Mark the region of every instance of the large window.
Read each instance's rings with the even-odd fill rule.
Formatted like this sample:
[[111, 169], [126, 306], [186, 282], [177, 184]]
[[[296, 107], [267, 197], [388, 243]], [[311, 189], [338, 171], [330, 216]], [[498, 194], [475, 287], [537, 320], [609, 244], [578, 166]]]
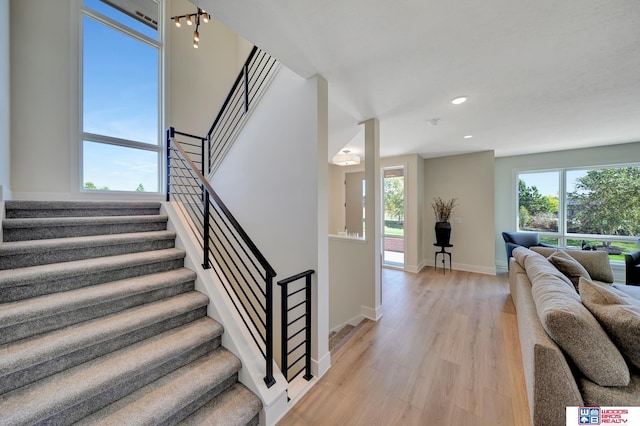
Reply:
[[529, 172], [518, 173], [518, 229], [524, 231], [535, 231], [540, 233], [542, 241], [563, 246], [607, 251], [612, 260], [624, 260], [624, 253], [638, 250], [638, 237], [640, 233], [640, 165], [626, 165], [624, 166]]
[[161, 139], [160, 43], [158, 26], [160, 9], [158, 0], [84, 0], [82, 23], [82, 108], [81, 118], [82, 186], [85, 191], [98, 191], [102, 190], [158, 192], [160, 187]]

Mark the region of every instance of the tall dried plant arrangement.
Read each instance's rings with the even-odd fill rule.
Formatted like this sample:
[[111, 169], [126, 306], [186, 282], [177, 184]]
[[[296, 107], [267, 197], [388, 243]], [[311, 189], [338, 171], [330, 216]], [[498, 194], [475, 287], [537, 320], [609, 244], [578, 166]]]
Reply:
[[435, 197], [432, 206], [437, 222], [449, 222], [453, 209], [457, 206], [456, 202], [458, 198], [453, 198], [446, 202], [439, 197]]

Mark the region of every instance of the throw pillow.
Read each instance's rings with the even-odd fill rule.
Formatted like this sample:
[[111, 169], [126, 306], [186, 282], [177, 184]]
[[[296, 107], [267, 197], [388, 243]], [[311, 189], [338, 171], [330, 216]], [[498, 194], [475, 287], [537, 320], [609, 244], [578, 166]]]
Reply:
[[640, 369], [640, 301], [610, 286], [602, 286], [581, 278], [579, 283], [582, 302], [593, 314], [620, 350], [625, 358], [636, 368]]
[[[591, 279], [607, 283], [614, 283], [614, 277], [607, 252], [603, 251], [587, 251], [572, 249], [562, 249], [568, 254], [579, 262], [589, 274]], [[531, 247], [532, 250], [544, 256], [549, 256], [558, 249], [543, 247]]]
[[532, 256], [539, 257], [543, 257], [543, 256], [523, 246], [518, 246], [513, 249], [512, 254], [518, 263], [524, 268], [527, 257]]
[[547, 279], [543, 277], [539, 282], [532, 283], [532, 293], [535, 303], [538, 316], [546, 332], [568, 356], [585, 377], [601, 386], [627, 386], [630, 381], [630, 373], [627, 365], [622, 355], [590, 311], [581, 303], [580, 298], [573, 287], [568, 285], [558, 285], [557, 279]]
[[[524, 267], [527, 275], [533, 286], [535, 286], [537, 282], [541, 282], [545, 279], [548, 279], [557, 285], [565, 285], [576, 293], [573, 285], [569, 279], [554, 266], [551, 263], [547, 258], [541, 255], [530, 254], [524, 260]], [[575, 293], [575, 298], [579, 301], [579, 296]]]
[[566, 276], [567, 276], [579, 293], [579, 280], [581, 276], [587, 279], [591, 279], [590, 275], [582, 265], [576, 260], [564, 251], [560, 250], [557, 250], [549, 256], [548, 259], [556, 268]]

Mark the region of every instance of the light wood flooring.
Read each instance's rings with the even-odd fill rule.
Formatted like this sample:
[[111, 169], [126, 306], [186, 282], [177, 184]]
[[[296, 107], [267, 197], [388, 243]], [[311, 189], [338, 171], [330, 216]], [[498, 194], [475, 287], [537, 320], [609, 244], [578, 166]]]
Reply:
[[507, 275], [492, 276], [456, 271], [445, 273], [427, 267], [419, 275], [383, 268], [383, 318], [377, 322], [367, 321], [332, 357], [332, 367], [280, 422], [280, 426], [301, 425], [427, 425], [431, 426], [496, 425], [530, 426], [530, 422], [514, 306], [510, 297]]

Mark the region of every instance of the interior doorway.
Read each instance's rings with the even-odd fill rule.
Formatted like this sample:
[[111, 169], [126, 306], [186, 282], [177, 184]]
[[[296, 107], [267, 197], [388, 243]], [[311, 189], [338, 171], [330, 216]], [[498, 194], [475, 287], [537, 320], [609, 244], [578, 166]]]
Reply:
[[382, 233], [383, 237], [383, 264], [388, 266], [403, 267], [405, 259], [404, 217], [405, 205], [405, 190], [404, 167], [401, 166], [383, 169], [383, 229]]
[[364, 225], [365, 213], [365, 172], [353, 172], [345, 174], [345, 206], [346, 217], [345, 219], [346, 231], [350, 236], [364, 237], [365, 233]]

